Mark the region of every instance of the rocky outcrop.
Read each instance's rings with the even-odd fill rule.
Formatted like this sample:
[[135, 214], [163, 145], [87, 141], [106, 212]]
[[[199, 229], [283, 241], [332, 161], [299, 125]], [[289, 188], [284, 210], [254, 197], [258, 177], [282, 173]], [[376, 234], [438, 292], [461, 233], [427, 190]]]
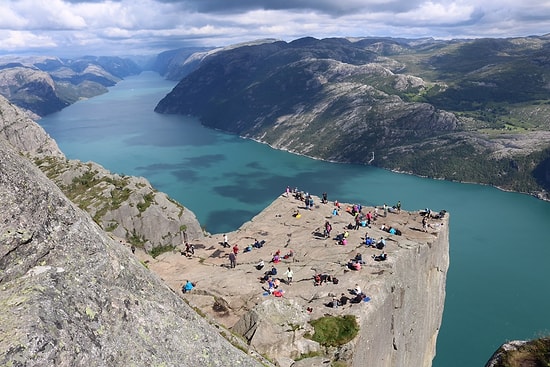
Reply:
[[[349, 366], [408, 366], [429, 367], [436, 352], [436, 341], [444, 308], [446, 276], [449, 262], [448, 214], [441, 219], [432, 219], [427, 233], [422, 230], [422, 215], [418, 212], [394, 212], [380, 217], [369, 227], [349, 231], [348, 244], [344, 247], [331, 238], [324, 239], [321, 227], [326, 220], [330, 220], [336, 234], [354, 218], [342, 210], [341, 215], [331, 216], [333, 205], [320, 203], [312, 210], [303, 210], [303, 203], [299, 200], [282, 196], [235, 232], [228, 233], [229, 244], [239, 244], [236, 268], [229, 268], [227, 256], [232, 249], [221, 246], [222, 235], [213, 235], [195, 243], [195, 255], [186, 258], [177, 253], [166, 253], [153, 260], [144, 255], [142, 259], [177, 292], [186, 279], [196, 282], [197, 287], [185, 296], [189, 303], [216, 322], [243, 336], [250, 348], [276, 362], [281, 367], [299, 366], [310, 367], [339, 362]], [[353, 316], [359, 325], [358, 335], [350, 341], [338, 346], [327, 346], [313, 340], [314, 328], [310, 323], [328, 315], [338, 317]], [[334, 308], [326, 306], [334, 297], [351, 296], [349, 290], [354, 288], [358, 283], [370, 300]], [[283, 296], [279, 298], [266, 293], [267, 284], [258, 280], [273, 265], [277, 267]], [[386, 238], [387, 261], [378, 262], [373, 260], [372, 255], [379, 255], [382, 251], [364, 246], [364, 236], [366, 232], [375, 239]], [[330, 282], [314, 286], [313, 275], [322, 273], [334, 276], [340, 281], [336, 284]], [[349, 260], [361, 252], [365, 263], [360, 271], [349, 270]], [[400, 229], [402, 235], [390, 235], [379, 228], [382, 224]], [[255, 238], [266, 243], [248, 252], [242, 252], [244, 247], [253, 243]], [[285, 284], [287, 267], [292, 268], [294, 275], [292, 285]], [[277, 250], [284, 257], [279, 264], [268, 263]], [[261, 258], [267, 265], [259, 271], [255, 266]], [[373, 207], [363, 207], [364, 212], [375, 211]], [[301, 218], [292, 216], [299, 209]], [[172, 270], [185, 268], [184, 274]]]
[[204, 236], [204, 231], [201, 227], [194, 213], [163, 193], [155, 190], [145, 178], [114, 174], [93, 162], [84, 163], [77, 160], [69, 160], [50, 157], [35, 159], [35, 163], [43, 170], [50, 179], [58, 185], [68, 198], [80, 207], [88, 212], [92, 217], [103, 229], [119, 239], [150, 251], [156, 248], [181, 246], [185, 241], [199, 240]]
[[54, 183], [47, 179], [38, 168], [11, 148], [4, 138], [0, 138], [0, 199], [2, 207], [0, 215], [0, 364], [14, 366], [190, 366], [194, 365], [215, 366], [261, 366], [269, 363], [261, 364], [233, 346], [135, 258], [128, 249], [112, 239], [85, 213], [68, 200]]
[[525, 340], [520, 340], [510, 341], [500, 346], [484, 367], [521, 367], [542, 366], [546, 366], [550, 364], [550, 337], [546, 337], [527, 341]]
[[22, 154], [28, 154], [35, 157], [53, 156], [62, 158], [64, 155], [60, 150], [54, 140], [37, 124], [24, 112], [12, 104], [4, 97], [0, 95], [0, 136], [5, 139]]
[[102, 228], [118, 239], [149, 251], [154, 248], [179, 246], [186, 240], [195, 240], [204, 236], [204, 232], [193, 212], [170, 198], [166, 194], [156, 191], [145, 178], [117, 175], [92, 162], [84, 163], [77, 160], [67, 160], [53, 139], [37, 124], [18, 108], [0, 96], [0, 135], [6, 138], [9, 143], [22, 154], [31, 158], [64, 192], [77, 205], [88, 212]]
[[57, 95], [55, 83], [49, 74], [35, 68], [16, 64], [11, 67], [2, 66], [0, 69], [0, 94], [18, 106], [41, 116], [58, 111], [69, 105]]

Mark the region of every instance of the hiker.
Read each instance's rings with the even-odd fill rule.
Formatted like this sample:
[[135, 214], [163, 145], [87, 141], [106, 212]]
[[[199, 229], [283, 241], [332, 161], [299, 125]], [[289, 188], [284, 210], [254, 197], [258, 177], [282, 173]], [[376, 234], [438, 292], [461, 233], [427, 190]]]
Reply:
[[422, 227], [424, 232], [428, 232], [428, 223], [427, 216], [424, 216], [422, 219]]
[[263, 269], [264, 265], [265, 267], [264, 261], [260, 259], [259, 263], [256, 265], [256, 269], [259, 270]]
[[285, 273], [285, 274], [287, 277], [287, 284], [290, 285], [291, 285], [293, 278], [293, 272], [289, 266], [288, 269]]
[[225, 248], [229, 248], [230, 246], [228, 242], [228, 238], [227, 234], [224, 234], [223, 237], [223, 247]]
[[232, 252], [229, 254], [230, 268], [235, 268], [236, 266], [236, 254], [233, 252]]
[[332, 276], [328, 274], [324, 273], [320, 275], [321, 284], [322, 283], [332, 282]]
[[190, 244], [187, 241], [185, 245], [186, 246], [185, 255], [188, 257], [192, 257], [194, 254], [194, 245]]
[[237, 255], [239, 251], [239, 248], [237, 244], [234, 245], [232, 250], [235, 255]]
[[401, 212], [401, 203], [399, 200], [396, 205], [396, 208], [399, 213]]
[[341, 296], [339, 301], [342, 306], [345, 306], [349, 300], [349, 298], [343, 293], [341, 293]]
[[379, 255], [373, 255], [374, 262], [375, 261], [385, 261], [387, 258], [387, 254], [385, 252], [381, 252], [383, 253]]
[[321, 284], [321, 275], [319, 274], [315, 274], [314, 277], [314, 285], [316, 286], [320, 286]]
[[375, 247], [375, 239], [371, 237], [368, 236], [368, 233], [366, 233], [365, 238], [365, 243], [367, 247]]
[[355, 271], [361, 270], [361, 263], [357, 261], [353, 260], [351, 260], [348, 264], [348, 268], [352, 270], [357, 270]]
[[182, 291], [183, 293], [187, 293], [191, 291], [194, 287], [194, 285], [191, 281], [187, 280], [187, 281], [183, 287], [182, 286]]
[[332, 227], [329, 221], [326, 221], [324, 227], [324, 237], [329, 239], [332, 228]]
[[373, 215], [371, 211], [368, 211], [367, 215], [366, 213], [367, 226], [370, 227], [370, 225], [373, 219]]
[[361, 222], [359, 215], [356, 215], [355, 217], [355, 221], [354, 230], [359, 230], [360, 226], [360, 222]]

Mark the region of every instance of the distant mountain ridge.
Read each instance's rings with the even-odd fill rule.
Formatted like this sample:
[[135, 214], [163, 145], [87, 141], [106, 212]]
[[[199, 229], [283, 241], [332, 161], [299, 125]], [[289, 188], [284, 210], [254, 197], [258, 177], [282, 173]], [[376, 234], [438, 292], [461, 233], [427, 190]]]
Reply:
[[208, 126], [267, 143], [276, 148], [331, 161], [371, 164], [393, 170], [431, 177], [482, 183], [547, 198], [550, 190], [550, 102], [550, 35], [508, 39], [453, 40], [368, 38], [356, 39], [332, 38], [320, 40], [308, 37], [289, 42], [275, 41], [230, 48], [213, 53], [204, 58], [196, 70], [185, 77], [156, 107], [156, 112], [196, 115]]
[[123, 78], [141, 72], [140, 68], [133, 60], [117, 57], [103, 57], [88, 56], [72, 59], [64, 59], [47, 56], [21, 57], [13, 56], [0, 57], [0, 94], [19, 107], [29, 111], [38, 116], [43, 116], [58, 111], [82, 98], [90, 98], [106, 92], [108, 87], [113, 86]]

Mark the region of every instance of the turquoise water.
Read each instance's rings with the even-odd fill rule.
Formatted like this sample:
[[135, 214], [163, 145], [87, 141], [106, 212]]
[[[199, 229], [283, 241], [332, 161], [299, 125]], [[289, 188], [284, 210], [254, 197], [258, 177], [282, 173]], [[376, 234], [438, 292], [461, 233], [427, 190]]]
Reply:
[[235, 229], [260, 211], [289, 185], [320, 195], [326, 191], [330, 199], [367, 205], [395, 204], [400, 199], [405, 210], [419, 210], [427, 207], [433, 210], [447, 209], [450, 213], [450, 246], [451, 265], [448, 275], [446, 304], [433, 367], [482, 366], [500, 344], [508, 340], [532, 338], [550, 334], [550, 231], [550, 204], [521, 194], [503, 192], [487, 186], [454, 183], [399, 174], [367, 166], [337, 164], [318, 161], [276, 150], [262, 144], [204, 128], [192, 117], [161, 115], [153, 112], [155, 104], [176, 84], [163, 80], [155, 73], [145, 73], [129, 78], [110, 89], [108, 94], [78, 103], [39, 121], [69, 158], [95, 161], [115, 172], [146, 177], [158, 189], [165, 192], [195, 212], [200, 222], [213, 234]]

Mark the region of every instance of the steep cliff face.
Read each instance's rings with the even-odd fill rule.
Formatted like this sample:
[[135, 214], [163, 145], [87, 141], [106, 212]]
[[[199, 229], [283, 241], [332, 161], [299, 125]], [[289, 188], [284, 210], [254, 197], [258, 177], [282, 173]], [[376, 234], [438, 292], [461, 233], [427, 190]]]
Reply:
[[380, 299], [374, 299], [372, 306], [364, 317], [354, 354], [352, 367], [365, 367], [365, 360], [378, 367], [407, 366], [419, 366], [430, 367], [436, 352], [436, 341], [442, 319], [445, 295], [446, 276], [449, 264], [449, 236], [448, 228], [439, 232], [437, 238], [421, 243], [414, 247], [404, 248], [406, 256], [400, 256], [391, 269], [385, 270], [386, 276], [375, 281], [372, 287], [379, 290]]

